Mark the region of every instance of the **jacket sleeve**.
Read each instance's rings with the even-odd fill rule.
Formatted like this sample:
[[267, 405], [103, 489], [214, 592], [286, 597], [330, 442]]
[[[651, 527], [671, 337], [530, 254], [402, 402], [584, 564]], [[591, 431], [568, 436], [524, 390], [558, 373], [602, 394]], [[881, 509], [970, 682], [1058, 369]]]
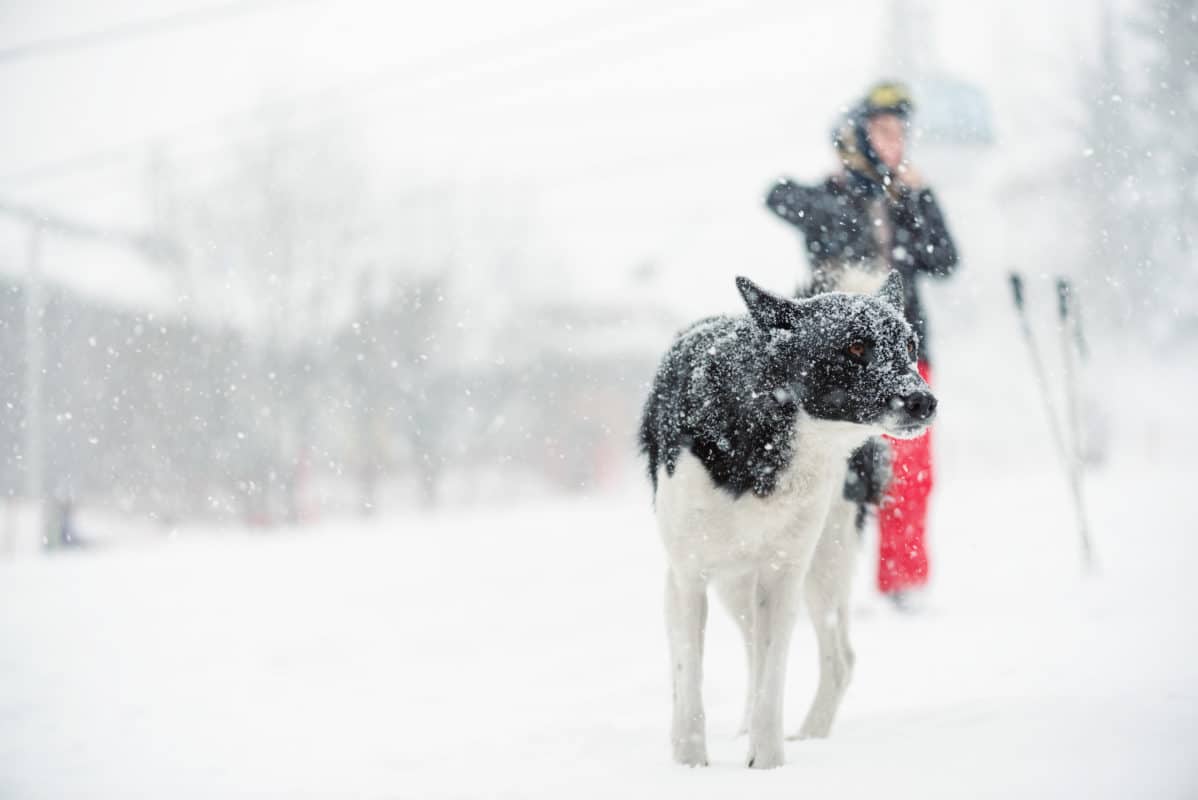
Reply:
[[812, 189], [795, 183], [784, 177], [776, 182], [767, 194], [766, 205], [769, 210], [785, 221], [805, 231], [809, 224], [814, 204], [814, 193]]
[[900, 196], [894, 217], [899, 228], [906, 233], [904, 242], [900, 242], [908, 249], [909, 257], [916, 270], [940, 278], [947, 277], [953, 273], [958, 263], [958, 253], [939, 206], [931, 189], [925, 188], [914, 192], [906, 191]]

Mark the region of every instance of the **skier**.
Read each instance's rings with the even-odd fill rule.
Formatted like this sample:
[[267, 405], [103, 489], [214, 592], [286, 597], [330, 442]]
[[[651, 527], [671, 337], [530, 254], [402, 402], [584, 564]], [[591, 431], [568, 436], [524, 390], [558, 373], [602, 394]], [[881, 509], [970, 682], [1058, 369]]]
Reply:
[[[876, 85], [846, 114], [833, 132], [833, 143], [843, 168], [818, 185], [807, 187], [787, 178], [777, 182], [768, 193], [767, 208], [802, 232], [812, 269], [812, 293], [840, 288], [848, 266], [858, 265], [865, 273], [897, 269], [903, 278], [906, 317], [918, 335], [918, 371], [931, 384], [927, 321], [918, 293], [919, 276], [943, 278], [952, 273], [959, 258], [934, 194], [905, 156], [908, 121], [914, 107], [909, 92], [901, 83], [883, 82]], [[926, 585], [929, 569], [925, 535], [928, 501], [933, 481], [930, 434], [911, 441], [890, 440], [893, 476], [879, 512], [879, 540], [878, 589], [901, 609], [909, 609], [917, 592]]]

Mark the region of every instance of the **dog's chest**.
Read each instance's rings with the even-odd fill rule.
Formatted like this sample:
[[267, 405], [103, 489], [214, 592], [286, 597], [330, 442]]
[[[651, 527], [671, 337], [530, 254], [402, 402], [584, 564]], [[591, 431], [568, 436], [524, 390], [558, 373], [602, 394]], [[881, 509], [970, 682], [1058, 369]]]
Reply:
[[805, 560], [821, 533], [832, 498], [844, 482], [844, 465], [850, 452], [863, 438], [858, 430], [836, 428], [831, 430], [809, 422], [794, 440], [791, 461], [779, 475], [772, 492], [765, 498], [746, 493], [738, 497], [716, 487], [701, 461], [688, 452], [682, 454], [671, 477], [661, 469], [657, 497], [659, 527], [672, 563], [689, 565], [703, 571], [755, 569], [768, 565], [779, 567]]

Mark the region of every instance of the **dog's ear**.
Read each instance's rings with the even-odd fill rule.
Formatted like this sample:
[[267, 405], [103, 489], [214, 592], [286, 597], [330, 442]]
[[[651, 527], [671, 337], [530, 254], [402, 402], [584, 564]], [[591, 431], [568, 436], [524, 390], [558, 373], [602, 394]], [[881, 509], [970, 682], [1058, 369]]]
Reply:
[[792, 328], [796, 320], [797, 303], [760, 288], [747, 278], [739, 275], [736, 279], [736, 284], [754, 321], [763, 329], [780, 328]]
[[902, 278], [897, 270], [891, 270], [887, 275], [883, 284], [874, 296], [891, 306], [901, 314], [904, 314], [905, 300]]

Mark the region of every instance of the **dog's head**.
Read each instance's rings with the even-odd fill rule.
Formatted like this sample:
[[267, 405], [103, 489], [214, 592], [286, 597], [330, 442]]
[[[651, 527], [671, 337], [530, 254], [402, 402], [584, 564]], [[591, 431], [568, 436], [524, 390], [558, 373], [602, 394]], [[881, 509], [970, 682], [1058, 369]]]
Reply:
[[796, 301], [767, 292], [741, 276], [736, 282], [755, 324], [769, 334], [767, 380], [779, 401], [792, 399], [813, 418], [865, 425], [900, 438], [916, 437], [932, 423], [937, 402], [916, 367], [916, 335], [903, 316], [903, 288], [900, 276], [892, 270], [877, 293], [869, 295], [832, 292]]

